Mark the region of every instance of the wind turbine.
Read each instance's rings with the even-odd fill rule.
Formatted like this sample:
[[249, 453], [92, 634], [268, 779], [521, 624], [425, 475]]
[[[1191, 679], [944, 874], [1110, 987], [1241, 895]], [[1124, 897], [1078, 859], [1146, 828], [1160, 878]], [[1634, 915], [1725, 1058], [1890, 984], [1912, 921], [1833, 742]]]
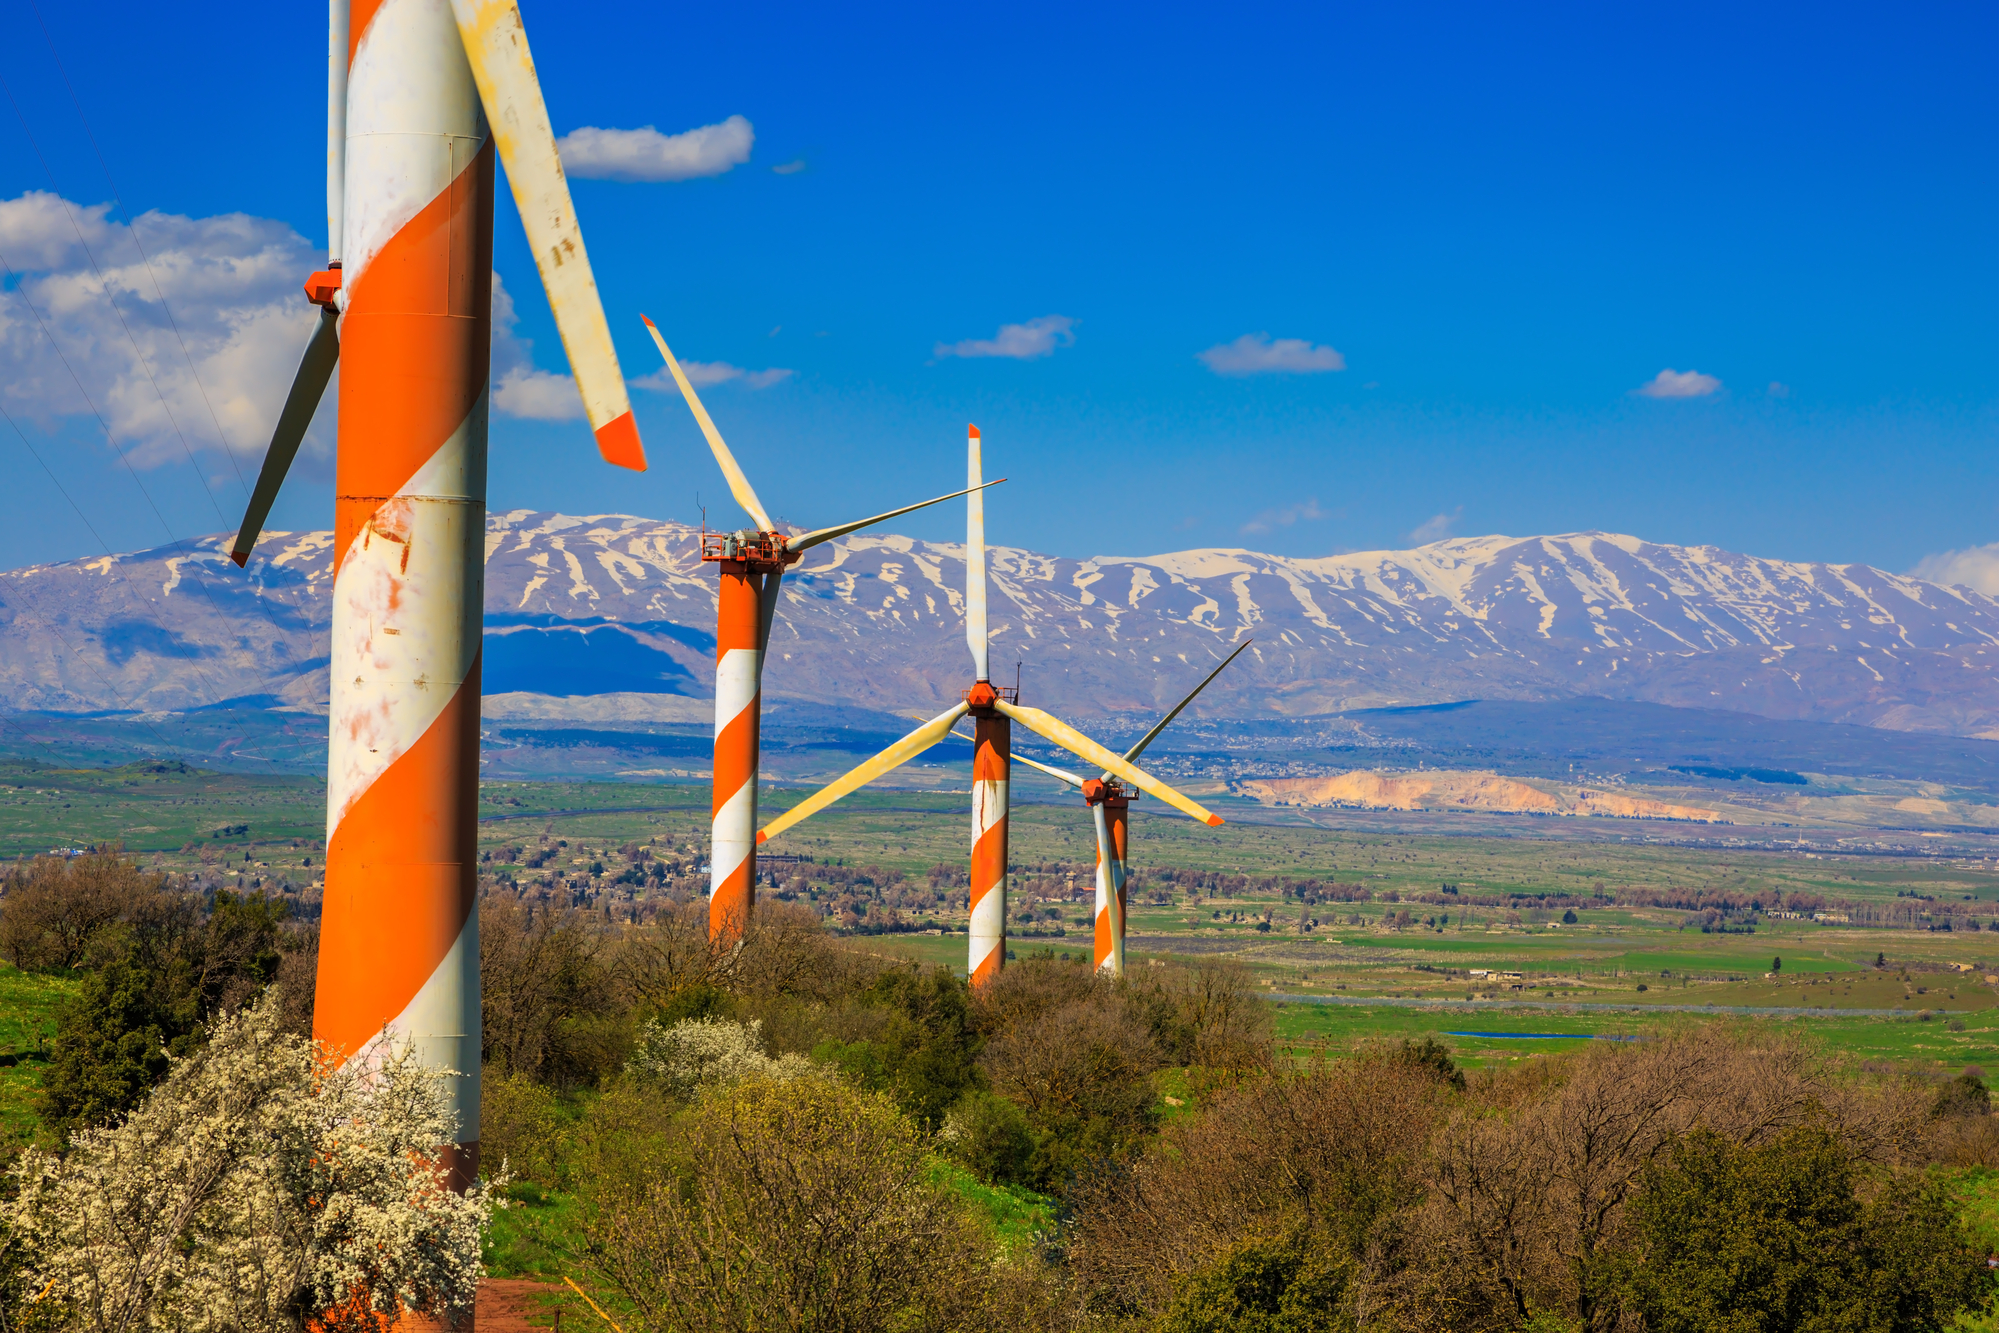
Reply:
[[738, 940], [746, 928], [755, 896], [756, 802], [760, 744], [760, 678], [784, 571], [810, 548], [888, 519], [981, 489], [980, 485], [853, 522], [789, 537], [776, 528], [657, 327], [646, 317], [645, 323], [727, 479], [734, 498], [758, 525], [755, 530], [702, 534], [702, 561], [718, 564], [717, 662], [711, 841], [710, 938], [716, 940]]
[[341, 362], [331, 626], [327, 839], [314, 1034], [343, 1062], [362, 1057], [380, 1037], [411, 1048], [423, 1064], [448, 1071], [460, 1142], [442, 1147], [442, 1162], [460, 1188], [476, 1176], [479, 1131], [481, 1023], [476, 895], [476, 830], [495, 158], [504, 166], [600, 452], [608, 463], [643, 471], [646, 463], [515, 0], [351, 0], [330, 0], [327, 166], [329, 265], [305, 284], [321, 315], [291, 387], [231, 555], [245, 565], [337, 362]]
[[992, 685], [989, 671], [983, 497], [981, 490], [981, 439], [977, 426], [968, 427], [968, 509], [966, 635], [976, 675], [960, 702], [779, 816], [756, 834], [760, 844], [941, 742], [968, 712], [974, 719], [973, 807], [968, 974], [974, 988], [990, 984], [1004, 965], [1008, 795], [1011, 723], [1017, 722], [1114, 776], [1215, 827], [1223, 820], [1045, 711], [1019, 705], [1017, 690]]
[[[1093, 820], [1097, 851], [1093, 957], [1095, 968], [1121, 977], [1125, 969], [1124, 948], [1127, 900], [1125, 888], [1128, 862], [1128, 806], [1139, 793], [1121, 784], [1113, 773], [1106, 771], [1098, 779], [1088, 779], [1020, 755], [1020, 761], [1080, 791]], [[1245, 640], [1122, 756], [1128, 762], [1134, 762], [1150, 744], [1254, 640]], [[958, 739], [971, 739], [953, 731]]]

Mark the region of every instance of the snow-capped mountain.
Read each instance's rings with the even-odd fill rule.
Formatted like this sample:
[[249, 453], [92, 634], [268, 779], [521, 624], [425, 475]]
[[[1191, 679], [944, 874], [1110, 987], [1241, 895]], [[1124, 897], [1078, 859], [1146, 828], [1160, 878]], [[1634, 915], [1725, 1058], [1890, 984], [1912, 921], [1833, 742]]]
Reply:
[[[1073, 559], [991, 548], [993, 674], [1010, 678], [1017, 660], [1026, 698], [1078, 717], [1154, 709], [1175, 699], [1244, 636], [1256, 644], [1204, 697], [1200, 712], [1221, 717], [1298, 717], [1387, 705], [1594, 695], [1917, 730], [1999, 735], [1999, 600], [1858, 565], [1802, 564], [1592, 532], [1547, 537], [1454, 539], [1411, 550], [1296, 560], [1235, 549]], [[170, 710], [259, 695], [309, 707], [324, 701], [332, 533], [267, 533], [246, 572], [229, 564], [227, 535], [122, 556], [42, 565], [0, 574], [0, 699], [11, 708], [65, 711]], [[654, 701], [652, 716], [695, 716], [711, 684], [715, 585], [690, 526], [620, 515], [578, 517], [515, 509], [488, 517], [483, 688], [487, 696], [594, 696], [593, 720]], [[940, 709], [970, 682], [962, 625], [963, 548], [892, 535], [859, 535], [813, 550], [787, 577], [765, 680], [766, 695], [900, 712]]]

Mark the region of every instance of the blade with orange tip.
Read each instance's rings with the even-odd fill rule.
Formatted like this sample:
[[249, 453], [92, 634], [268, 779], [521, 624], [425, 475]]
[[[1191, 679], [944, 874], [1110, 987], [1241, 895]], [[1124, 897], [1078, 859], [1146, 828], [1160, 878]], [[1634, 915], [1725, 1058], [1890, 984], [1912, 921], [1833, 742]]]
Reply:
[[1024, 707], [1001, 700], [993, 705], [1000, 712], [1107, 772], [1211, 826], [1220, 826], [1223, 820], [1197, 803], [1129, 763], [1113, 752], [1042, 710]]
[[747, 477], [731, 453], [698, 395], [658, 329], [649, 318], [642, 315], [643, 320], [692, 412], [729, 484], [732, 494], [739, 504], [757, 522], [760, 531], [772, 533], [775, 529]]
[[608, 463], [644, 472], [645, 456], [532, 59], [516, 0], [452, 0], [452, 9], [488, 121], [600, 453]]
[[787, 549], [800, 552], [822, 543], [886, 520], [948, 500], [1001, 484], [1008, 479], [1001, 478], [959, 491], [907, 506], [855, 522], [816, 530], [788, 540]]
[[787, 811], [758, 831], [757, 841], [759, 845], [835, 802], [935, 745], [948, 735], [958, 719], [968, 711], [968, 705], [961, 702], [945, 713], [938, 716]]

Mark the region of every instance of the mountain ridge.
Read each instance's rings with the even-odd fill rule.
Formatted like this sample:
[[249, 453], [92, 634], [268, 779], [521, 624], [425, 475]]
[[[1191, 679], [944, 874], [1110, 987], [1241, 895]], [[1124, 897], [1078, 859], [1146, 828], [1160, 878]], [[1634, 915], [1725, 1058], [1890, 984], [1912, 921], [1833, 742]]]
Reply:
[[[1454, 538], [1411, 549], [1292, 559], [1243, 548], [1204, 548], [1144, 556], [1056, 557], [1004, 545], [988, 547], [994, 674], [1018, 661], [1031, 698], [1077, 718], [1151, 711], [1171, 703], [1245, 636], [1257, 642], [1202, 698], [1202, 715], [1296, 719], [1374, 707], [1416, 706], [1474, 698], [1542, 700], [1595, 696], [1971, 736], [1999, 736], [1999, 600], [1854, 563], [1792, 562], [1589, 530], [1548, 536]], [[311, 709], [323, 703], [332, 534], [319, 532], [265, 533], [246, 571], [227, 563], [228, 533], [119, 556], [43, 564], [0, 573], [0, 702], [11, 709], [71, 712], [174, 710], [256, 695]], [[712, 688], [714, 577], [701, 568], [697, 528], [630, 515], [571, 515], [516, 508], [487, 516], [484, 693], [494, 697], [675, 696], [698, 700]], [[887, 534], [854, 535], [815, 549], [787, 575], [764, 683], [770, 697], [899, 712], [947, 705], [970, 679], [962, 634], [963, 546]]]

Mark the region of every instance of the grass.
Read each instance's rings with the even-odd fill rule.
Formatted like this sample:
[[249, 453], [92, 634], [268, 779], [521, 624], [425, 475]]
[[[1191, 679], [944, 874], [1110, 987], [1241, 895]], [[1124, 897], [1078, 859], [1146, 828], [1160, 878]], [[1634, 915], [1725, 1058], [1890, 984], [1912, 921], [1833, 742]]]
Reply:
[[15, 1143], [31, 1140], [41, 1128], [37, 1112], [46, 1060], [47, 1041], [55, 1033], [57, 1009], [80, 988], [80, 979], [67, 975], [24, 973], [8, 964], [0, 963], [0, 1136]]
[[505, 1190], [505, 1207], [496, 1210], [482, 1245], [482, 1261], [489, 1276], [505, 1278], [538, 1278], [558, 1282], [565, 1274], [582, 1272], [582, 1257], [577, 1247], [583, 1207], [575, 1195], [549, 1190], [532, 1182], [516, 1181]]
[[[1843, 1017], [1705, 1018], [1696, 1014], [1654, 1013], [1572, 1014], [1524, 1002], [1504, 1009], [1457, 1007], [1338, 1006], [1283, 1002], [1276, 1006], [1276, 1030], [1280, 1046], [1302, 1058], [1318, 1048], [1339, 1052], [1370, 1041], [1436, 1038], [1466, 1067], [1503, 1066], [1539, 1056], [1583, 1048], [1589, 1040], [1605, 1037], [1658, 1037], [1684, 1025], [1710, 1022], [1763, 1023], [1816, 1040], [1827, 1052], [1858, 1062], [1884, 1063], [1904, 1068], [1938, 1069], [1953, 1075], [1971, 1066], [1999, 1075], [1999, 1014], [1988, 1013], [1967, 1024], [1964, 1032], [1952, 1033], [1943, 1020], [1919, 1021], [1914, 1017]], [[1516, 1040], [1489, 1034], [1526, 1032], [1573, 1034], [1574, 1040]]]
[[961, 1166], [943, 1158], [934, 1158], [932, 1168], [932, 1181], [956, 1193], [972, 1210], [989, 1224], [1003, 1246], [1009, 1249], [1033, 1242], [1036, 1237], [1054, 1229], [1055, 1205], [1052, 1199], [1021, 1187], [987, 1185]]

